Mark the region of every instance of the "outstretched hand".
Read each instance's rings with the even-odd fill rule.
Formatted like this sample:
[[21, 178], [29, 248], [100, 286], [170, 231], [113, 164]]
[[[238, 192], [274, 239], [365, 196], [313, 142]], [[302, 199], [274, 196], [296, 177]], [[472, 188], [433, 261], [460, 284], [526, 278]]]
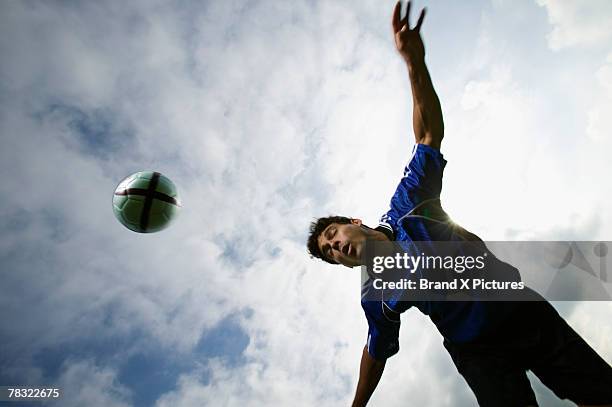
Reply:
[[420, 35], [420, 29], [425, 16], [426, 11], [425, 7], [421, 12], [416, 25], [411, 29], [409, 25], [409, 20], [411, 5], [411, 1], [408, 1], [405, 18], [400, 18], [401, 12], [401, 4], [399, 0], [396, 4], [393, 12], [392, 23], [396, 47], [399, 52], [408, 63], [423, 61], [425, 54], [424, 44]]

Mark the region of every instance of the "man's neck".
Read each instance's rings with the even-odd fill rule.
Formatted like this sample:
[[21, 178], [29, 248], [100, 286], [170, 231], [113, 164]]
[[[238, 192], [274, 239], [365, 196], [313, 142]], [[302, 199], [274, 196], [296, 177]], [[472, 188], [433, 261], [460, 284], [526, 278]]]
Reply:
[[368, 228], [368, 230], [369, 234], [368, 239], [379, 241], [390, 241], [394, 240], [393, 237], [393, 233], [387, 229], [386, 229], [382, 227], [377, 227], [376, 229], [372, 229]]
[[372, 232], [376, 234], [377, 238], [372, 238], [373, 240], [386, 241], [391, 241], [395, 240], [395, 236], [394, 236], [393, 232], [388, 229], [381, 226], [379, 226], [375, 229], [370, 229]]

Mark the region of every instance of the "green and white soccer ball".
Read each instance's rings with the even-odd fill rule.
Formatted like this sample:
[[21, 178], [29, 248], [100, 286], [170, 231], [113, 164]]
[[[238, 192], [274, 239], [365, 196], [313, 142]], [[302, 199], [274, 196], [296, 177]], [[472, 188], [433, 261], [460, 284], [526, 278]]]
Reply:
[[176, 187], [171, 180], [158, 172], [148, 171], [141, 171], [127, 177], [117, 186], [113, 198], [113, 210], [117, 219], [130, 230], [141, 233], [150, 233], [159, 231], [168, 227], [177, 214], [181, 205]]

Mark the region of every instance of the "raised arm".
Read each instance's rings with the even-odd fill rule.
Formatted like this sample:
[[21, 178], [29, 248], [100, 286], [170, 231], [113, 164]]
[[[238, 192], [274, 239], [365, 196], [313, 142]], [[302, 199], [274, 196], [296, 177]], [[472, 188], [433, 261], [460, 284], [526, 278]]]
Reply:
[[352, 407], [360, 407], [365, 406], [373, 393], [382, 375], [386, 361], [380, 361], [373, 358], [368, 352], [367, 347], [364, 347], [361, 360], [359, 379], [354, 400], [353, 399]]
[[409, 25], [411, 2], [408, 1], [405, 19], [400, 18], [401, 3], [397, 1], [393, 12], [392, 25], [397, 49], [407, 64], [410, 79], [413, 98], [413, 126], [416, 142], [439, 149], [444, 133], [444, 126], [442, 112], [439, 99], [434, 89], [425, 61], [425, 48], [419, 32], [425, 15], [425, 9], [422, 10], [416, 25], [412, 30]]

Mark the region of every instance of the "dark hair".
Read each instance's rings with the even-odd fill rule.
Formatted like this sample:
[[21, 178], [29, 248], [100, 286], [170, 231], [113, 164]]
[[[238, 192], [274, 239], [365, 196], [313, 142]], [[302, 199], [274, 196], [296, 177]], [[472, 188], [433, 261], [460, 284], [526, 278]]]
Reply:
[[352, 219], [344, 216], [331, 216], [320, 218], [310, 224], [310, 233], [307, 244], [308, 250], [311, 256], [317, 258], [321, 259], [331, 264], [337, 264], [337, 263], [325, 257], [321, 251], [318, 244], [318, 238], [323, 231], [332, 223], [343, 224], [347, 224], [351, 223]]

